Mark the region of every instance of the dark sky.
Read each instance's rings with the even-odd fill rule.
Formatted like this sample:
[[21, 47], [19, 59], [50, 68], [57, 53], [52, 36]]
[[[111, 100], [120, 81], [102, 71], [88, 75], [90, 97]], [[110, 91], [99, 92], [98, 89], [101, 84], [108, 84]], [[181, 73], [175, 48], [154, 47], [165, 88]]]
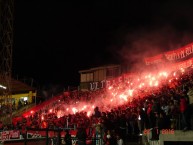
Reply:
[[129, 64], [137, 61], [137, 59], [142, 57], [141, 53], [146, 52], [150, 53], [150, 49], [152, 54], [182, 46], [187, 43], [192, 42], [193, 18], [193, 12], [191, 0], [187, 1], [171, 0], [162, 0], [158, 1], [154, 0], [131, 0], [123, 1], [119, 0], [115, 1], [111, 0], [108, 1], [92, 0], [88, 2], [84, 1], [48, 0], [35, 0], [31, 1], [25, 0], [15, 0], [14, 17], [14, 36], [13, 59], [13, 74], [22, 77], [31, 77], [41, 84], [49, 84], [78, 85], [79, 79], [79, 70], [106, 64], [112, 64], [119, 63]]

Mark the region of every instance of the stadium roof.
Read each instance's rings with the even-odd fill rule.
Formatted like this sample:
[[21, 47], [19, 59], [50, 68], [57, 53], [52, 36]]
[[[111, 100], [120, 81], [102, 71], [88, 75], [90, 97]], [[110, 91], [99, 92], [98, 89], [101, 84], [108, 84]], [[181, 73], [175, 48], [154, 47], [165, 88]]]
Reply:
[[100, 69], [104, 69], [116, 67], [120, 67], [120, 65], [116, 64], [109, 64], [111, 65], [106, 65], [98, 67], [90, 68], [91, 69], [80, 70], [79, 73], [83, 73], [91, 71], [99, 70]]
[[[32, 91], [36, 90], [36, 89], [18, 80], [16, 80], [12, 78], [11, 81], [11, 90], [12, 94], [22, 93], [25, 92]], [[4, 82], [2, 78], [0, 78], [0, 93], [2, 93], [3, 89], [7, 89], [7, 86], [3, 84], [5, 83], [2, 82]]]

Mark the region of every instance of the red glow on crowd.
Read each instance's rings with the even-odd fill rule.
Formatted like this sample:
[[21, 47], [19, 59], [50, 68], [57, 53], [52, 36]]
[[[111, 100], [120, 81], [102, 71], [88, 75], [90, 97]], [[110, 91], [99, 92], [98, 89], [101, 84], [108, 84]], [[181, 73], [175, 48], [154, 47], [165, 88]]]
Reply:
[[[99, 94], [96, 98], [93, 98], [91, 102], [85, 101], [76, 101], [73, 103], [64, 105], [59, 99], [58, 101], [58, 105], [59, 103], [60, 108], [57, 112], [57, 117], [59, 118], [65, 115], [70, 114], [75, 114], [78, 112], [87, 112], [87, 116], [89, 116], [93, 113], [93, 109], [97, 106], [99, 107], [101, 111], [109, 111], [113, 108], [122, 105], [127, 104], [131, 104], [134, 99], [142, 98], [143, 96], [147, 96], [149, 93], [150, 95], [153, 90], [155, 93], [156, 89], [158, 92], [161, 86], [162, 88], [162, 84], [169, 83], [173, 82], [173, 81], [179, 79], [177, 78], [185, 72], [185, 69], [180, 69], [180, 73], [175, 71], [173, 72], [166, 71], [162, 71], [155, 73], [149, 72], [148, 74], [147, 72], [135, 77], [131, 78], [128, 81], [119, 83], [114, 83], [110, 86], [108, 88], [103, 94]], [[53, 108], [49, 110], [50, 113], [54, 112], [54, 108]], [[33, 111], [31, 111], [32, 115]]]

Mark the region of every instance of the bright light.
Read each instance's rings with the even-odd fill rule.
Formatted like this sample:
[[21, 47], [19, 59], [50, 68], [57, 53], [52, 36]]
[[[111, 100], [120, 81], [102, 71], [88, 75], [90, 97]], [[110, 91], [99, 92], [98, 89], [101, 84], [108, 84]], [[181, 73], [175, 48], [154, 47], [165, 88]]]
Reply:
[[0, 88], [7, 89], [7, 87], [2, 85], [0, 85]]
[[[87, 116], [90, 117], [95, 107], [97, 106], [99, 107], [101, 111], [110, 111], [111, 109], [120, 105], [129, 105], [133, 106], [131, 102], [138, 98], [139, 96], [139, 99], [149, 95], [149, 94], [154, 93], [156, 93], [153, 91], [160, 91], [157, 89], [161, 89], [163, 85], [161, 84], [165, 84], [169, 85], [174, 82], [175, 84], [175, 80], [180, 80], [182, 73], [180, 72], [185, 70], [184, 69], [174, 70], [173, 69], [170, 73], [166, 68], [164, 71], [152, 73], [153, 72], [143, 73], [135, 77], [136, 76], [134, 76], [126, 78], [126, 80], [122, 82], [118, 82], [114, 81], [113, 83], [116, 84], [110, 86], [106, 88], [103, 95], [100, 91], [92, 96], [92, 93], [90, 94], [93, 99], [93, 101], [88, 102], [75, 100], [64, 106], [59, 103], [65, 103], [61, 100], [57, 99], [56, 102], [60, 104], [61, 106], [61, 112], [57, 114], [57, 117], [61, 117], [68, 114], [75, 114], [78, 112], [85, 111]], [[48, 108], [48, 112], [55, 112], [53, 107]], [[46, 120], [44, 116], [40, 115], [40, 120]], [[35, 111], [30, 110], [31, 116]], [[141, 120], [141, 116], [137, 116], [137, 119]], [[63, 111], [62, 107], [65, 107]]]
[[149, 85], [152, 86], [152, 81], [151, 82], [150, 80]]
[[181, 68], [181, 72], [184, 73], [185, 71], [185, 69], [183, 68]]
[[125, 99], [123, 100], [127, 101], [127, 96], [123, 94], [122, 93], [119, 97], [121, 98], [119, 99]]
[[155, 86], [158, 86], [158, 81], [156, 81], [155, 84]]
[[24, 97], [24, 101], [27, 101], [28, 99], [28, 97]]
[[90, 116], [91, 112], [92, 111], [88, 111], [87, 114], [88, 118]]
[[138, 120], [141, 120], [141, 118], [139, 114]]
[[162, 73], [164, 77], [165, 75], [166, 79], [168, 75], [167, 72], [163, 72], [164, 73]]
[[113, 87], [111, 86], [107, 89], [111, 90]]
[[83, 110], [85, 110], [87, 107], [85, 104], [82, 109]]
[[133, 96], [133, 90], [128, 90], [128, 92], [129, 96]]
[[152, 80], [155, 80], [155, 77], [152, 77]]
[[73, 107], [72, 110], [75, 115], [78, 111], [77, 109]]

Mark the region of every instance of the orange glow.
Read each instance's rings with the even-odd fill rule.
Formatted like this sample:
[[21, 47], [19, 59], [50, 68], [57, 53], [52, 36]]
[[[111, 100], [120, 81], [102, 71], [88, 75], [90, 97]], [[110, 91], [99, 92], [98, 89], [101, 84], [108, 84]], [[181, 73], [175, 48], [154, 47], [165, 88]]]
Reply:
[[91, 114], [91, 111], [88, 111], [87, 114], [88, 118]]

